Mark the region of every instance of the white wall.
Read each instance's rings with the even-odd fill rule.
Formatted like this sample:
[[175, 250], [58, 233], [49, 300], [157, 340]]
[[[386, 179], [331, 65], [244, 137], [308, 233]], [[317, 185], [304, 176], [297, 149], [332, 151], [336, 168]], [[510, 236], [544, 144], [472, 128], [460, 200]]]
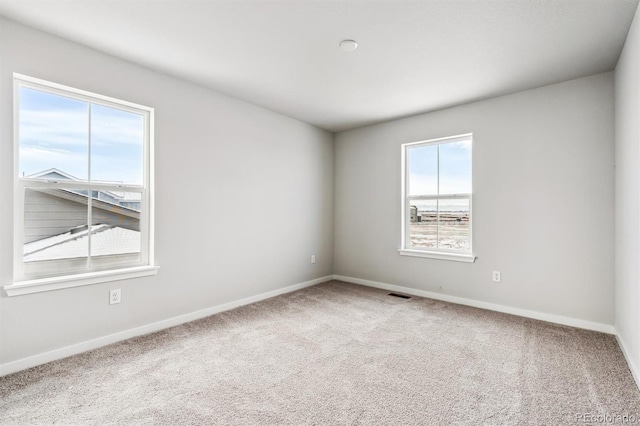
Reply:
[[616, 113], [615, 128], [616, 133], [615, 150], [615, 208], [616, 212], [615, 225], [615, 323], [619, 338], [636, 379], [640, 381], [640, 224], [640, 41], [640, 19], [637, 12], [615, 71], [615, 109]]
[[[471, 104], [344, 132], [336, 135], [335, 274], [402, 286], [511, 307], [610, 325], [614, 322], [614, 271], [613, 267], [614, 191], [614, 89], [612, 73], [606, 73]], [[404, 143], [461, 134], [473, 132], [473, 213], [474, 251], [478, 259], [474, 264], [401, 256], [397, 253], [400, 243], [401, 172], [400, 145]], [[502, 271], [502, 284], [492, 283], [491, 270]]]
[[[5, 20], [0, 20], [0, 201], [0, 249], [0, 286], [12, 281], [12, 209], [13, 149], [11, 124], [12, 106], [12, 73], [16, 72], [154, 107], [156, 112], [156, 257], [161, 268], [158, 276], [22, 296], [0, 298], [0, 364], [191, 312], [329, 275], [333, 269], [333, 135], [312, 126], [152, 71], [87, 48]], [[109, 288], [122, 288], [122, 304], [111, 306], [107, 304]], [[317, 254], [317, 264], [311, 265], [310, 254]]]

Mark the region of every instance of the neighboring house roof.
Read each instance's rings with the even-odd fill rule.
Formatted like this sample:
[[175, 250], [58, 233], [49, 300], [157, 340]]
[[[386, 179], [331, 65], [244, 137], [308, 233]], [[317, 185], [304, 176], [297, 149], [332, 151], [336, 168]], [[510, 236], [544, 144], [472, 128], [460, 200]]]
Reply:
[[[65, 180], [80, 181], [82, 180], [70, 174], [56, 168], [51, 168], [46, 170], [26, 176], [28, 178], [38, 179]], [[97, 190], [100, 192], [116, 199], [118, 203], [123, 202], [131, 203], [132, 202], [141, 202], [140, 195], [139, 193], [120, 192], [115, 192], [103, 190]], [[110, 181], [108, 183], [120, 184], [123, 182]], [[108, 181], [100, 181], [102, 184]], [[78, 193], [78, 191], [76, 190], [72, 192]]]
[[[24, 262], [34, 261], [53, 260], [88, 257], [88, 228], [76, 232], [72, 231], [24, 244]], [[99, 256], [140, 253], [140, 232], [132, 230], [102, 224], [91, 226], [91, 253], [92, 257]]]
[[56, 168], [52, 168], [47, 170], [26, 176], [28, 178], [42, 178], [46, 177], [70, 180], [77, 181], [81, 180], [71, 175]]

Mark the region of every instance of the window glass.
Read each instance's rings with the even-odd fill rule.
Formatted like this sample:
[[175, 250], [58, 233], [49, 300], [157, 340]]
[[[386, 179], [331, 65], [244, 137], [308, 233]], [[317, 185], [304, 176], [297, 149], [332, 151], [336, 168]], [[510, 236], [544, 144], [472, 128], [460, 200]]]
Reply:
[[469, 251], [470, 247], [470, 224], [469, 199], [440, 199], [438, 203], [438, 248], [465, 251]]
[[438, 193], [438, 145], [430, 145], [411, 148], [409, 152], [409, 195], [430, 195]]
[[[58, 95], [52, 94], [26, 87], [20, 87], [19, 92], [20, 99], [19, 108], [19, 172], [21, 177], [32, 177], [36, 174], [52, 169], [61, 170], [79, 180], [88, 180], [88, 103]], [[57, 179], [57, 175], [51, 173], [41, 178]]]
[[437, 200], [412, 200], [410, 204], [410, 244], [412, 247], [435, 248], [438, 246], [437, 231]]
[[471, 141], [462, 141], [464, 142], [443, 143], [438, 145], [439, 151], [439, 194], [450, 194], [471, 193]]
[[92, 228], [94, 228], [91, 249], [92, 258], [99, 256], [120, 256], [119, 260], [129, 261], [134, 260], [139, 260], [141, 248], [140, 227], [140, 210], [127, 207], [126, 203], [140, 202], [140, 193], [112, 193], [104, 194], [108, 197], [102, 197], [103, 191], [99, 191], [99, 198], [109, 198], [113, 200], [107, 201], [92, 199]]
[[91, 180], [141, 185], [143, 180], [144, 116], [100, 105], [92, 105], [91, 118]]

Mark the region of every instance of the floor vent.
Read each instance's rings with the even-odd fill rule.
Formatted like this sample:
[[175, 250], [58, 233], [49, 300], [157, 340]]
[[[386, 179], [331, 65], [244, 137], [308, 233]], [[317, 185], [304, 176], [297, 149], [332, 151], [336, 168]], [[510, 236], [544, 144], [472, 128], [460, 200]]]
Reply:
[[409, 299], [412, 297], [407, 295], [395, 293], [390, 293], [387, 295], [404, 299]]

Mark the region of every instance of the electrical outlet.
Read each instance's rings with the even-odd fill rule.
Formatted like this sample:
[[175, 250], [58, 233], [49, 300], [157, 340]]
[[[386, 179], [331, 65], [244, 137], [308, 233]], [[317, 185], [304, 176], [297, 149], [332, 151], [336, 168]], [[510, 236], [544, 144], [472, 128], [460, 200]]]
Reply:
[[497, 283], [501, 282], [501, 272], [499, 271], [493, 271], [492, 275], [493, 281], [493, 282], [497, 282]]
[[316, 262], [316, 255], [311, 255], [311, 264], [315, 264]]
[[121, 301], [121, 289], [111, 289], [110, 292], [109, 300], [109, 304], [119, 304]]

